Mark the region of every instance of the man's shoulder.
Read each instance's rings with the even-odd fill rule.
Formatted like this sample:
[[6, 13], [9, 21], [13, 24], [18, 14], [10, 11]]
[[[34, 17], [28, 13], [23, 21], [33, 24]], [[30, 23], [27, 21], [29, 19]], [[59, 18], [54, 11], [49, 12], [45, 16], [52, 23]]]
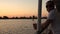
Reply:
[[53, 10], [52, 9], [50, 13], [54, 13], [58, 10], [54, 9]]
[[55, 9], [51, 10], [48, 16], [48, 19], [50, 19], [54, 20], [55, 18]]

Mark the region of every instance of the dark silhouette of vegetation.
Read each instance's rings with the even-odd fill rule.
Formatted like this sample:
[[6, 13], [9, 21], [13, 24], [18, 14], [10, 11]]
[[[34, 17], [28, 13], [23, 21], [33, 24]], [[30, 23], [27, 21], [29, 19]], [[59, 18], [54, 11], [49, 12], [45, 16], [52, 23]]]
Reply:
[[1, 19], [2, 19], [1, 15], [0, 18]]
[[3, 19], [8, 19], [8, 17], [7, 16], [3, 16]]
[[30, 19], [33, 17], [29, 16]]
[[32, 19], [33, 17], [33, 19], [37, 19], [37, 17], [33, 15]]
[[[14, 17], [8, 18], [10, 17], [6, 16], [1, 17], [0, 15], [0, 19], [37, 19], [37, 16], [33, 16], [35, 15], [27, 17], [26, 16], [20, 17]], [[40, 19], [47, 19], [47, 17], [43, 17]]]
[[37, 19], [37, 17], [36, 16], [32, 16], [26, 17], [27, 16], [19, 17], [14, 17], [8, 18], [10, 17], [6, 16], [1, 17], [0, 15], [0, 19]]
[[40, 19], [47, 19], [47, 17], [43, 17]]

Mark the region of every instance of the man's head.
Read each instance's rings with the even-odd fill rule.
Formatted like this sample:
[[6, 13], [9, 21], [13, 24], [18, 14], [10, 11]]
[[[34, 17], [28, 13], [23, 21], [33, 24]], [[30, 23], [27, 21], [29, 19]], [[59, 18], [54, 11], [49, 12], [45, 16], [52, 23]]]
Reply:
[[50, 12], [50, 10], [54, 9], [54, 2], [52, 1], [48, 1], [46, 4], [47, 11]]

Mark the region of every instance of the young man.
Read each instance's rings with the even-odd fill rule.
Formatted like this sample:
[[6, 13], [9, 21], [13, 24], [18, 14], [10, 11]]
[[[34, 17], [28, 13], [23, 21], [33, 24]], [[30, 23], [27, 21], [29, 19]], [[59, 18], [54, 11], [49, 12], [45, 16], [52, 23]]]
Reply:
[[[42, 28], [44, 28], [50, 24], [53, 26], [53, 24], [55, 20], [55, 13], [54, 2], [52, 1], [48, 1], [46, 4], [46, 8], [49, 14], [46, 21], [42, 24]], [[52, 30], [51, 29], [49, 34], [53, 34]], [[52, 28], [53, 28], [53, 27], [52, 26]]]
[[[42, 29], [43, 29], [49, 25], [50, 23], [53, 27], [51, 28], [55, 27], [53, 25], [55, 21], [55, 13], [54, 2], [52, 1], [47, 1], [46, 6], [46, 8], [49, 14], [46, 21], [42, 24]], [[50, 30], [49, 34], [53, 34], [52, 30]]]
[[46, 22], [42, 24], [43, 29], [45, 26], [46, 25], [53, 22], [54, 21], [55, 13], [54, 15], [55, 11], [54, 5], [53, 1], [48, 1], [46, 4], [46, 8], [49, 14], [46, 21], [44, 21]]

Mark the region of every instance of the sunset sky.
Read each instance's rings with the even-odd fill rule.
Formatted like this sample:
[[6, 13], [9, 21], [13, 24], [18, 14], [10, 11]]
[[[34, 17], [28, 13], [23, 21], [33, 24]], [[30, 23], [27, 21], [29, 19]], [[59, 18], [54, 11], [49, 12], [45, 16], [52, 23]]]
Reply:
[[[0, 16], [10, 16], [8, 17], [16, 16], [20, 17], [21, 16], [33, 16], [33, 15], [37, 16], [38, 12], [38, 0], [0, 0]], [[42, 8], [42, 16], [46, 16], [47, 14], [47, 12], [45, 8], [45, 2], [48, 0], [43, 0], [42, 5], [43, 3]]]

